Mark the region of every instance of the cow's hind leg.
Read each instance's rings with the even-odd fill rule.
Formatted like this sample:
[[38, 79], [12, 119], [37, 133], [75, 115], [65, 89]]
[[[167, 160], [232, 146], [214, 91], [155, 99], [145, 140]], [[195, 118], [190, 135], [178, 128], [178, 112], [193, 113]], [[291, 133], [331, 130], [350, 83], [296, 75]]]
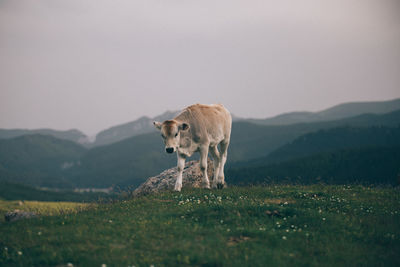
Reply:
[[177, 164], [178, 174], [177, 179], [176, 181], [174, 190], [177, 191], [181, 191], [182, 185], [182, 175], [185, 164], [185, 159], [187, 159], [183, 156], [179, 155], [179, 153], [177, 153]]
[[224, 167], [225, 164], [227, 159], [227, 153], [229, 144], [229, 140], [222, 140], [220, 144], [221, 156], [219, 173], [218, 174], [217, 186], [218, 188], [222, 188], [225, 186]]
[[217, 179], [219, 174], [220, 164], [220, 160], [221, 160], [219, 151], [218, 150], [217, 146], [212, 146], [214, 147], [210, 147], [210, 154], [212, 155], [214, 167], [214, 175], [212, 183], [212, 188], [217, 188]]
[[208, 144], [206, 145], [202, 145], [200, 148], [200, 169], [203, 175], [203, 181], [202, 181], [204, 189], [205, 188], [210, 188], [210, 185], [207, 173], [207, 160], [209, 147]]

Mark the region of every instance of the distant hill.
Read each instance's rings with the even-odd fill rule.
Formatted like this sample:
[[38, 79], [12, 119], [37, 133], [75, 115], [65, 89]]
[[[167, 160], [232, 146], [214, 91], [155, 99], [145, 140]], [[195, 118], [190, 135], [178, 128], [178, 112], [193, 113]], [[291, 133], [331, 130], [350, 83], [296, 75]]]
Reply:
[[363, 102], [354, 102], [341, 104], [318, 112], [294, 112], [281, 114], [277, 116], [271, 118], [263, 119], [248, 119], [247, 121], [259, 124], [266, 125], [285, 125], [297, 123], [302, 123], [324, 121], [336, 120], [351, 117], [357, 116], [363, 114], [382, 114], [392, 112], [400, 109], [400, 99], [396, 99], [394, 100], [385, 101]]
[[372, 146], [400, 146], [400, 125], [396, 127], [376, 126], [359, 128], [347, 126], [343, 127], [320, 130], [303, 135], [271, 152], [271, 153], [264, 157], [234, 164], [235, 167], [246, 166], [248, 167], [264, 165], [286, 161], [291, 159], [304, 157], [320, 153], [330, 152], [342, 149], [356, 148]]
[[332, 152], [328, 152], [291, 160], [275, 164], [269, 164], [262, 166], [252, 167], [232, 168], [226, 171], [227, 182], [231, 184], [243, 185], [269, 183], [292, 183], [309, 184], [323, 182], [321, 183], [336, 184], [358, 183], [367, 184], [385, 184], [398, 185], [400, 174], [400, 146], [393, 146], [391, 147], [367, 147], [341, 150]]
[[31, 135], [36, 134], [47, 135], [55, 137], [61, 139], [69, 140], [80, 144], [85, 144], [89, 142], [87, 136], [83, 133], [78, 130], [74, 129], [65, 131], [61, 131], [49, 129], [35, 129], [31, 130], [27, 129], [0, 129], [0, 139], [6, 139], [13, 138], [25, 135]]
[[58, 139], [54, 137], [46, 135], [26, 135], [15, 138], [0, 140], [0, 181], [8, 181], [22, 183], [34, 186], [53, 187], [71, 187], [72, 185], [68, 178], [68, 169], [75, 165], [80, 164], [79, 158], [86, 152], [85, 148], [71, 141]]
[[159, 133], [150, 133], [129, 138], [119, 142], [104, 146], [96, 147], [88, 151], [81, 159], [81, 164], [73, 167], [72, 171], [76, 174], [72, 177], [72, 181], [79, 187], [108, 187], [112, 185], [137, 187], [139, 185], [149, 177], [158, 173], [165, 169], [172, 167], [176, 164], [176, 155], [167, 155], [164, 151], [164, 145]]
[[240, 161], [254, 159], [266, 156], [273, 151], [284, 145], [305, 134], [317, 131], [323, 129], [328, 129], [346, 126], [357, 127], [385, 126], [390, 127], [397, 127], [400, 123], [400, 110], [389, 113], [380, 115], [370, 114], [365, 114], [354, 117], [332, 121], [308, 123], [303, 123], [287, 125], [257, 125], [252, 123], [239, 121], [233, 124], [231, 140], [228, 157], [228, 164]]
[[90, 145], [92, 146], [98, 146], [105, 145], [117, 142], [131, 137], [156, 131], [153, 125], [153, 121], [162, 121], [173, 118], [180, 112], [176, 111], [168, 111], [153, 118], [147, 117], [145, 116], [131, 122], [115, 126], [100, 132], [96, 136], [95, 142]]

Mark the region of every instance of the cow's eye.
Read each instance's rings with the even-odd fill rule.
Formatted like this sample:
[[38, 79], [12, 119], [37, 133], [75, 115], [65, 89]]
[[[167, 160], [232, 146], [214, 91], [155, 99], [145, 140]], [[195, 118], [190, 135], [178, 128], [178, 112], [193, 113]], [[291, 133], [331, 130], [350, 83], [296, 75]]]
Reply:
[[161, 137], [165, 139], [165, 137], [162, 133], [161, 136]]
[[177, 137], [178, 133], [177, 134], [176, 132], [175, 137]]

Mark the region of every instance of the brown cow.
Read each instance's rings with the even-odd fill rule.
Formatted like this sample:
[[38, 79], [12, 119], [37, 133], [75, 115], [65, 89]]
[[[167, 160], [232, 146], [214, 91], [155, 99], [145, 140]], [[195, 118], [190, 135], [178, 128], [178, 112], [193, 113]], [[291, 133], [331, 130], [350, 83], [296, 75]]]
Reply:
[[[211, 153], [214, 163], [214, 179], [211, 186], [221, 188], [225, 185], [224, 176], [224, 167], [227, 157], [227, 152], [230, 140], [232, 120], [230, 113], [222, 104], [207, 105], [199, 104], [195, 104], [186, 108], [172, 120], [167, 120], [162, 123], [158, 122], [154, 122], [155, 127], [159, 129], [164, 140], [166, 153], [172, 153], [177, 151], [177, 159], [178, 175], [175, 186], [175, 191], [180, 191], [182, 186], [182, 174], [186, 158], [191, 156], [195, 152], [200, 152], [200, 166], [203, 176], [203, 186], [210, 189], [210, 183], [207, 174], [207, 160], [208, 152]], [[220, 147], [221, 152], [218, 149], [218, 144]]]

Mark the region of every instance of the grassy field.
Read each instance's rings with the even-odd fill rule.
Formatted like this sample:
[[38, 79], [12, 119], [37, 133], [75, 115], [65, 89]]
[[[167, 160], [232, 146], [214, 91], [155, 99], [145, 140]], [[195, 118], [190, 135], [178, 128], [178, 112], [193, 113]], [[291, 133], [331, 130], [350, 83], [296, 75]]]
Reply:
[[52, 216], [65, 214], [72, 213], [76, 213], [88, 209], [87, 208], [96, 204], [92, 204], [69, 202], [56, 202], [34, 201], [15, 201], [1, 200], [0, 198], [0, 221], [4, 223], [4, 215], [9, 211], [19, 210], [33, 212], [41, 216], [45, 215], [46, 216]]
[[105, 204], [93, 205], [78, 212], [66, 213], [9, 223], [0, 222], [0, 265], [5, 266], [81, 266], [152, 266], [183, 266], [187, 265], [204, 266], [400, 266], [400, 192], [398, 188], [372, 188], [357, 186], [281, 186], [231, 188], [220, 190], [187, 189], [180, 193], [168, 192], [157, 195]]

